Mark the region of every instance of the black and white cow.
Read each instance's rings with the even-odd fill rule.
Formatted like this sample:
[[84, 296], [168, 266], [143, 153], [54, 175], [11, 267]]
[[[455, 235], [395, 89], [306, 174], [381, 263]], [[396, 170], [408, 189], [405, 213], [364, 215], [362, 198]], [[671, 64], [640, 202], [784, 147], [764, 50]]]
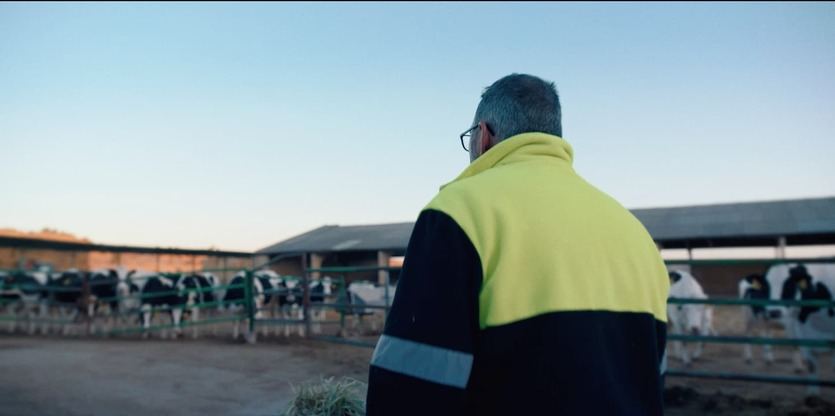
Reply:
[[[791, 337], [801, 339], [835, 339], [835, 309], [831, 305], [835, 288], [835, 264], [810, 264], [808, 265], [796, 265], [789, 268], [787, 278], [783, 281], [780, 298], [784, 300], [818, 300], [831, 302], [828, 307], [808, 306], [796, 306], [788, 307], [785, 319], [787, 330]], [[832, 352], [832, 349], [820, 348], [801, 347], [800, 350], [806, 369], [812, 377], [817, 377], [817, 360], [816, 353], [827, 351]], [[819, 386], [812, 386], [808, 391], [812, 394], [819, 395]], [[835, 353], [832, 364], [835, 369]]]
[[[282, 317], [282, 302], [287, 291], [286, 287], [280, 275], [273, 271], [268, 269], [255, 271], [254, 277], [260, 284], [263, 291], [263, 300], [260, 318], [277, 319]], [[279, 333], [281, 325], [273, 321], [270, 326], [273, 328], [276, 335]], [[266, 336], [268, 333], [268, 326], [264, 325], [262, 328], [262, 334]]]
[[[161, 273], [146, 278], [141, 290], [142, 297], [141, 306], [142, 320], [144, 331], [143, 336], [147, 337], [155, 309], [163, 308], [170, 313], [172, 325], [174, 325], [174, 333], [177, 337], [182, 334], [181, 326], [184, 315], [188, 318], [193, 311], [193, 307], [197, 303], [200, 286], [198, 279], [191, 276], [184, 276], [179, 274]], [[165, 330], [162, 337], [166, 335]]]
[[[240, 318], [234, 321], [233, 332], [233, 338], [237, 339], [240, 333], [240, 326], [241, 322], [247, 319], [246, 312], [246, 291], [245, 287], [246, 283], [246, 271], [239, 271], [229, 283], [230, 288], [227, 288], [223, 300], [225, 308]], [[259, 278], [253, 278], [253, 297], [256, 319], [263, 317], [262, 311], [265, 299], [264, 290]], [[248, 341], [254, 341], [254, 334], [246, 333]]]
[[[207, 312], [207, 317], [211, 318], [213, 310], [220, 309], [219, 307], [215, 308], [205, 304], [213, 304], [219, 300], [217, 279], [213, 274], [205, 272], [198, 273], [193, 273], [187, 276], [185, 282], [186, 289], [195, 292], [194, 301], [194, 306], [187, 310], [190, 321], [194, 323], [199, 322], [204, 310]], [[192, 329], [192, 337], [195, 338], [199, 335], [199, 326], [193, 324]]]
[[333, 281], [328, 275], [321, 279], [313, 279], [310, 284], [310, 298], [312, 303], [323, 303], [332, 296], [334, 285]]
[[[29, 334], [34, 334], [36, 325], [33, 318], [44, 317], [44, 285], [35, 274], [21, 271], [15, 271], [8, 273], [3, 271], [0, 275], [0, 303], [10, 319], [7, 327], [10, 333], [17, 329], [18, 318], [22, 318], [26, 321]], [[45, 326], [41, 326], [43, 333]]]
[[[286, 322], [283, 324], [285, 336], [289, 336], [294, 326], [300, 336], [304, 336], [305, 327], [303, 323], [304, 317], [304, 287], [302, 279], [291, 276], [282, 277], [272, 272], [271, 279], [273, 290], [278, 295], [273, 299], [278, 306], [281, 318]], [[324, 319], [325, 310], [321, 305], [332, 296], [333, 283], [329, 276], [321, 279], [314, 279], [309, 282], [310, 310], [310, 315], [312, 326], [311, 330], [315, 333], [321, 333], [321, 324], [317, 323]]]
[[52, 310], [56, 311], [59, 319], [64, 322], [61, 325], [63, 335], [68, 335], [75, 326], [80, 320], [89, 320], [91, 316], [84, 292], [85, 274], [77, 269], [68, 269], [50, 280], [46, 286], [50, 307]]
[[107, 321], [111, 321], [115, 320], [120, 312], [119, 308], [120, 304], [118, 287], [120, 282], [120, 276], [118, 271], [114, 269], [100, 269], [90, 273], [88, 278], [89, 282], [91, 298], [88, 304], [88, 315], [94, 318], [93, 323], [95, 326], [95, 318], [100, 316]]
[[131, 270], [126, 273], [120, 273], [116, 289], [118, 300], [118, 313], [116, 321], [122, 324], [134, 323], [139, 322], [141, 325], [141, 291], [146, 279], [154, 275], [153, 273], [144, 272], [135, 270]]
[[199, 302], [208, 303], [216, 302], [219, 298], [217, 291], [218, 282], [216, 277], [213, 274], [205, 272], [200, 272], [189, 275], [193, 280], [194, 278], [202, 289], [199, 294]]
[[[668, 304], [667, 308], [668, 318], [668, 332], [672, 334], [695, 335], [717, 335], [712, 324], [713, 316], [711, 307], [704, 304]], [[673, 298], [694, 299], [704, 299], [708, 298], [698, 281], [688, 272], [680, 270], [669, 271], [670, 284], [669, 297]], [[686, 366], [691, 364], [691, 356], [688, 348], [685, 343], [677, 341], [672, 343], [676, 354]], [[692, 354], [692, 359], [698, 359], [702, 353], [703, 342], [696, 342], [696, 348]]]
[[[746, 334], [751, 334], [762, 337], [771, 337], [770, 326], [781, 323], [780, 312], [776, 310], [769, 310], [766, 306], [756, 305], [747, 305], [742, 307], [744, 318], [744, 330]], [[767, 279], [761, 274], [751, 274], [740, 280], [738, 287], [740, 299], [766, 300], [770, 299], [771, 293], [770, 285]], [[763, 348], [764, 357], [767, 364], [771, 364], [775, 361], [771, 345], [765, 344]], [[749, 365], [752, 361], [752, 349], [751, 344], [744, 344], [744, 359]]]
[[303, 321], [304, 317], [303, 303], [304, 299], [304, 292], [302, 280], [298, 278], [290, 276], [286, 276], [282, 278], [280, 283], [282, 291], [279, 297], [279, 304], [282, 318], [286, 320], [292, 320], [299, 323], [293, 324], [289, 322], [284, 325], [284, 335], [289, 337], [292, 326], [296, 326], [299, 335], [304, 337], [304, 326], [301, 322]]
[[320, 279], [315, 279], [310, 282], [311, 319], [313, 324], [311, 330], [314, 333], [321, 333], [321, 325], [319, 322], [326, 320], [327, 310], [323, 305], [327, 303], [333, 303], [334, 299], [334, 282], [328, 275]]
[[378, 308], [367, 308], [366, 305], [373, 306], [385, 306], [390, 307], [394, 298], [397, 286], [395, 285], [389, 285], [387, 289], [385, 285], [378, 285], [369, 281], [356, 281], [349, 284], [347, 288], [347, 292], [348, 300], [351, 305], [350, 312], [354, 315], [354, 319], [352, 327], [356, 329], [357, 325], [362, 325], [363, 320], [365, 315], [372, 315], [371, 324], [371, 330], [374, 332], [378, 331], [383, 310]]
[[[789, 279], [791, 274], [791, 269], [797, 266], [798, 264], [779, 263], [771, 266], [765, 273], [765, 278], [770, 289], [770, 294], [769, 298], [773, 300], [778, 300], [783, 298], [784, 286]], [[785, 336], [790, 338], [797, 337], [800, 308], [770, 305], [766, 309], [766, 314], [772, 319], [776, 319], [778, 323], [785, 329]], [[809, 274], [816, 278], [829, 279], [829, 275], [835, 274], [835, 264], [817, 263], [810, 263], [803, 266]], [[804, 354], [802, 349], [798, 347], [794, 350], [793, 358], [794, 370], [798, 373], [806, 372], [807, 367], [804, 358]], [[798, 316], [792, 317], [795, 312]]]

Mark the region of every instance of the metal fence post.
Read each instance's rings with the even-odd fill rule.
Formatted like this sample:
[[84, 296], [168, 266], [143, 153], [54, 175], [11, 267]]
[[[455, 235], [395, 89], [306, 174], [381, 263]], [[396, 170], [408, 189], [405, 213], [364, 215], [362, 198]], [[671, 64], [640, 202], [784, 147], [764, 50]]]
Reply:
[[251, 270], [247, 270], [245, 274], [245, 305], [248, 321], [248, 331], [246, 337], [248, 343], [253, 344], [256, 342], [255, 321], [255, 317], [256, 313], [255, 308], [253, 279], [255, 273]]
[[89, 273], [83, 272], [78, 272], [81, 273], [82, 280], [81, 295], [79, 300], [82, 304], [84, 320], [86, 324], [86, 334], [91, 335], [94, 329], [93, 322], [94, 308], [92, 296], [92, 290], [90, 284], [89, 277], [90, 277]]
[[340, 284], [339, 290], [341, 294], [337, 296], [337, 302], [343, 304], [339, 306], [340, 320], [340, 325], [339, 336], [344, 337], [346, 333], [345, 326], [346, 316], [350, 303], [348, 296], [347, 286], [345, 276], [341, 275], [339, 278]]
[[309, 272], [305, 263], [303, 270], [302, 278], [303, 290], [303, 313], [305, 332], [305, 337], [311, 337], [311, 315], [310, 310], [311, 306], [310, 297], [310, 285]]
[[390, 272], [388, 269], [385, 274], [385, 286], [384, 290], [385, 302], [385, 307], [383, 310], [384, 318], [383, 327], [385, 327], [385, 323], [387, 320], [387, 316], [389, 312], [390, 304], [390, 296], [389, 292], [390, 282]]

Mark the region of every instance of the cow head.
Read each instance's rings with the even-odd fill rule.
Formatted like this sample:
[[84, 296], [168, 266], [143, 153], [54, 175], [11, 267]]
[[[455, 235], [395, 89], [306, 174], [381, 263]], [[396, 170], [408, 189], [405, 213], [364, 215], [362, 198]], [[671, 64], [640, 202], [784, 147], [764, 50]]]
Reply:
[[302, 292], [302, 287], [298, 279], [292, 278], [285, 278], [283, 281], [287, 291], [286, 301], [291, 303], [295, 303], [301, 300]]
[[789, 269], [789, 277], [784, 281], [781, 293], [781, 299], [786, 300], [792, 300], [802, 298], [802, 292], [812, 286], [812, 278], [808, 273], [807, 269], [802, 265], [798, 265]]
[[671, 271], [668, 273], [670, 281], [670, 285], [672, 285], [676, 283], [681, 280], [682, 276], [681, 274], [675, 271]]
[[200, 301], [202, 298], [200, 290], [201, 286], [198, 278], [194, 275], [188, 275], [190, 276], [180, 277], [177, 280], [177, 289], [179, 292], [181, 297], [184, 297], [186, 304], [190, 306]]
[[117, 283], [116, 290], [117, 296], [120, 298], [124, 298], [129, 297], [132, 293], [132, 285], [134, 289], [136, 286], [130, 284], [127, 280], [122, 280]]
[[752, 274], [745, 277], [746, 282], [750, 283], [750, 287], [748, 290], [753, 293], [763, 293], [767, 295], [769, 293], [770, 287], [768, 282], [762, 274]]
[[[825, 285], [819, 282], [816, 285], [813, 278], [803, 265], [797, 265], [789, 270], [789, 277], [785, 280], [782, 290], [781, 299], [786, 300], [792, 300], [796, 299], [805, 300], [832, 300], [831, 292], [827, 289]], [[805, 323], [809, 316], [822, 308], [815, 306], [801, 306], [798, 313], [796, 308], [792, 309], [797, 313], [797, 317], [801, 323]], [[827, 312], [831, 317], [835, 311], [830, 307]]]
[[[763, 275], [759, 274], [750, 274], [744, 278], [741, 284], [741, 297], [744, 299], [770, 299], [770, 285]], [[756, 305], [752, 305], [751, 308], [755, 315], [764, 314], [766, 310], [766, 306]]]

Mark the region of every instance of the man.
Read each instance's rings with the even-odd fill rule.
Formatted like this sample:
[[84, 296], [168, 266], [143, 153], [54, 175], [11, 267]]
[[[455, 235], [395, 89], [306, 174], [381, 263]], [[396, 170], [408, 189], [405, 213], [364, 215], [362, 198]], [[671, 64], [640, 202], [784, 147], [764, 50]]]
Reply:
[[650, 415], [662, 413], [662, 364], [666, 333], [666, 301], [669, 285], [666, 269], [654, 242], [636, 218], [613, 199], [584, 181], [572, 168], [573, 149], [562, 137], [560, 102], [554, 85], [531, 75], [513, 74], [500, 79], [484, 91], [471, 128], [461, 135], [462, 146], [470, 153], [471, 164], [457, 179], [446, 185], [420, 214], [411, 236], [392, 309], [371, 361], [367, 407], [368, 415], [490, 415], [564, 414], [577, 415]]

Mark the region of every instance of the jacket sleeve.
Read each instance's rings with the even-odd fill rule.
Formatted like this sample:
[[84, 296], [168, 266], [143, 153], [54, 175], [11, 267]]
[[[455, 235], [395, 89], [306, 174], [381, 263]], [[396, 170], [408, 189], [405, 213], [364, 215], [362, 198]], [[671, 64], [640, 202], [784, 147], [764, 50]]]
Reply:
[[446, 414], [463, 414], [467, 404], [466, 389], [472, 367], [475, 344], [479, 329], [478, 320], [478, 298], [482, 277], [482, 269], [480, 259], [473, 245], [465, 233], [451, 217], [440, 211], [430, 209], [422, 212], [413, 229], [390, 313], [371, 361], [367, 401], [367, 415]]

